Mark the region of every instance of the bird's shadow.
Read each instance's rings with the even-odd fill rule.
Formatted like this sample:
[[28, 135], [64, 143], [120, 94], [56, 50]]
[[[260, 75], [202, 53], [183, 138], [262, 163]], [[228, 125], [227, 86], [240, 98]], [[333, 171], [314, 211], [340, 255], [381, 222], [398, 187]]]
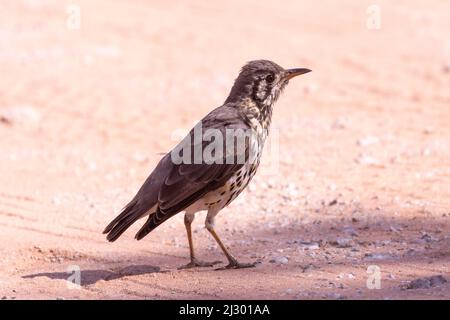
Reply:
[[[150, 265], [133, 265], [121, 269], [116, 271], [108, 270], [97, 269], [79, 270], [80, 274], [79, 275], [80, 285], [85, 286], [94, 284], [101, 280], [109, 281], [118, 279], [129, 276], [135, 276], [147, 274], [158, 273], [164, 272], [158, 267]], [[26, 279], [40, 277], [46, 277], [52, 279], [56, 279], [65, 280], [73, 282], [77, 277], [76, 273], [78, 269], [71, 269], [66, 272], [45, 272], [27, 275], [21, 277]]]

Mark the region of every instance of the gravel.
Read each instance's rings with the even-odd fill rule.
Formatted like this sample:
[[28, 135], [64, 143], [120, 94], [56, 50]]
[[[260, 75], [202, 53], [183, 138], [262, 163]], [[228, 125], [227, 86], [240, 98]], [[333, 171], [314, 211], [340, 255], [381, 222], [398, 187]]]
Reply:
[[412, 281], [403, 287], [403, 289], [427, 289], [441, 285], [447, 283], [447, 280], [441, 275], [434, 275], [434, 276], [422, 278], [419, 278]]

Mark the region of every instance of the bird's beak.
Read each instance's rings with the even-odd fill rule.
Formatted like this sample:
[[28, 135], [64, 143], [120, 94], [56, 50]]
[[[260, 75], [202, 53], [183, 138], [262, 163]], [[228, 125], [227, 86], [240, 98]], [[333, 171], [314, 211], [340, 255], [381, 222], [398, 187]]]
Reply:
[[290, 69], [286, 70], [285, 77], [286, 80], [288, 80], [296, 76], [304, 74], [312, 71], [312, 70], [305, 68], [293, 68], [295, 69]]

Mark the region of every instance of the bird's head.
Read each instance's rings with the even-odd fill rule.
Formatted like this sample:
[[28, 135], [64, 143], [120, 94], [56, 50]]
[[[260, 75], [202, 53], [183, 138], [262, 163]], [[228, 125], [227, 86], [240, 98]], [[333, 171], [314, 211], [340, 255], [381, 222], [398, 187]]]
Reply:
[[289, 81], [293, 77], [310, 72], [311, 70], [305, 68], [285, 69], [273, 62], [268, 60], [257, 60], [249, 62], [243, 66], [237, 78], [225, 103], [242, 101], [246, 99], [251, 99], [258, 107], [267, 107], [272, 105], [278, 98], [283, 89]]

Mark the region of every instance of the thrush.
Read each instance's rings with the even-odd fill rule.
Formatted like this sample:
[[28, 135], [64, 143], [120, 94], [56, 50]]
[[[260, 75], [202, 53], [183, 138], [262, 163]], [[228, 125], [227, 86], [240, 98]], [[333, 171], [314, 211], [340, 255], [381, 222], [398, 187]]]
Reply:
[[198, 259], [194, 250], [191, 225], [197, 212], [207, 210], [205, 225], [227, 258], [229, 264], [222, 269], [253, 267], [255, 263], [240, 263], [224, 245], [216, 231], [214, 222], [217, 214], [234, 200], [246, 187], [255, 174], [260, 162], [263, 146], [269, 132], [273, 105], [291, 78], [312, 71], [306, 68], [284, 69], [272, 61], [264, 60], [254, 60], [243, 66], [224, 104], [212, 111], [202, 119], [176, 147], [162, 158], [131, 201], [126, 205], [122, 211], [104, 230], [109, 241], [115, 241], [138, 219], [147, 217], [146, 221], [134, 237], [140, 240], [164, 222], [178, 213], [185, 212], [184, 220], [190, 251], [190, 262], [182, 268], [214, 266], [217, 262], [204, 262]]

